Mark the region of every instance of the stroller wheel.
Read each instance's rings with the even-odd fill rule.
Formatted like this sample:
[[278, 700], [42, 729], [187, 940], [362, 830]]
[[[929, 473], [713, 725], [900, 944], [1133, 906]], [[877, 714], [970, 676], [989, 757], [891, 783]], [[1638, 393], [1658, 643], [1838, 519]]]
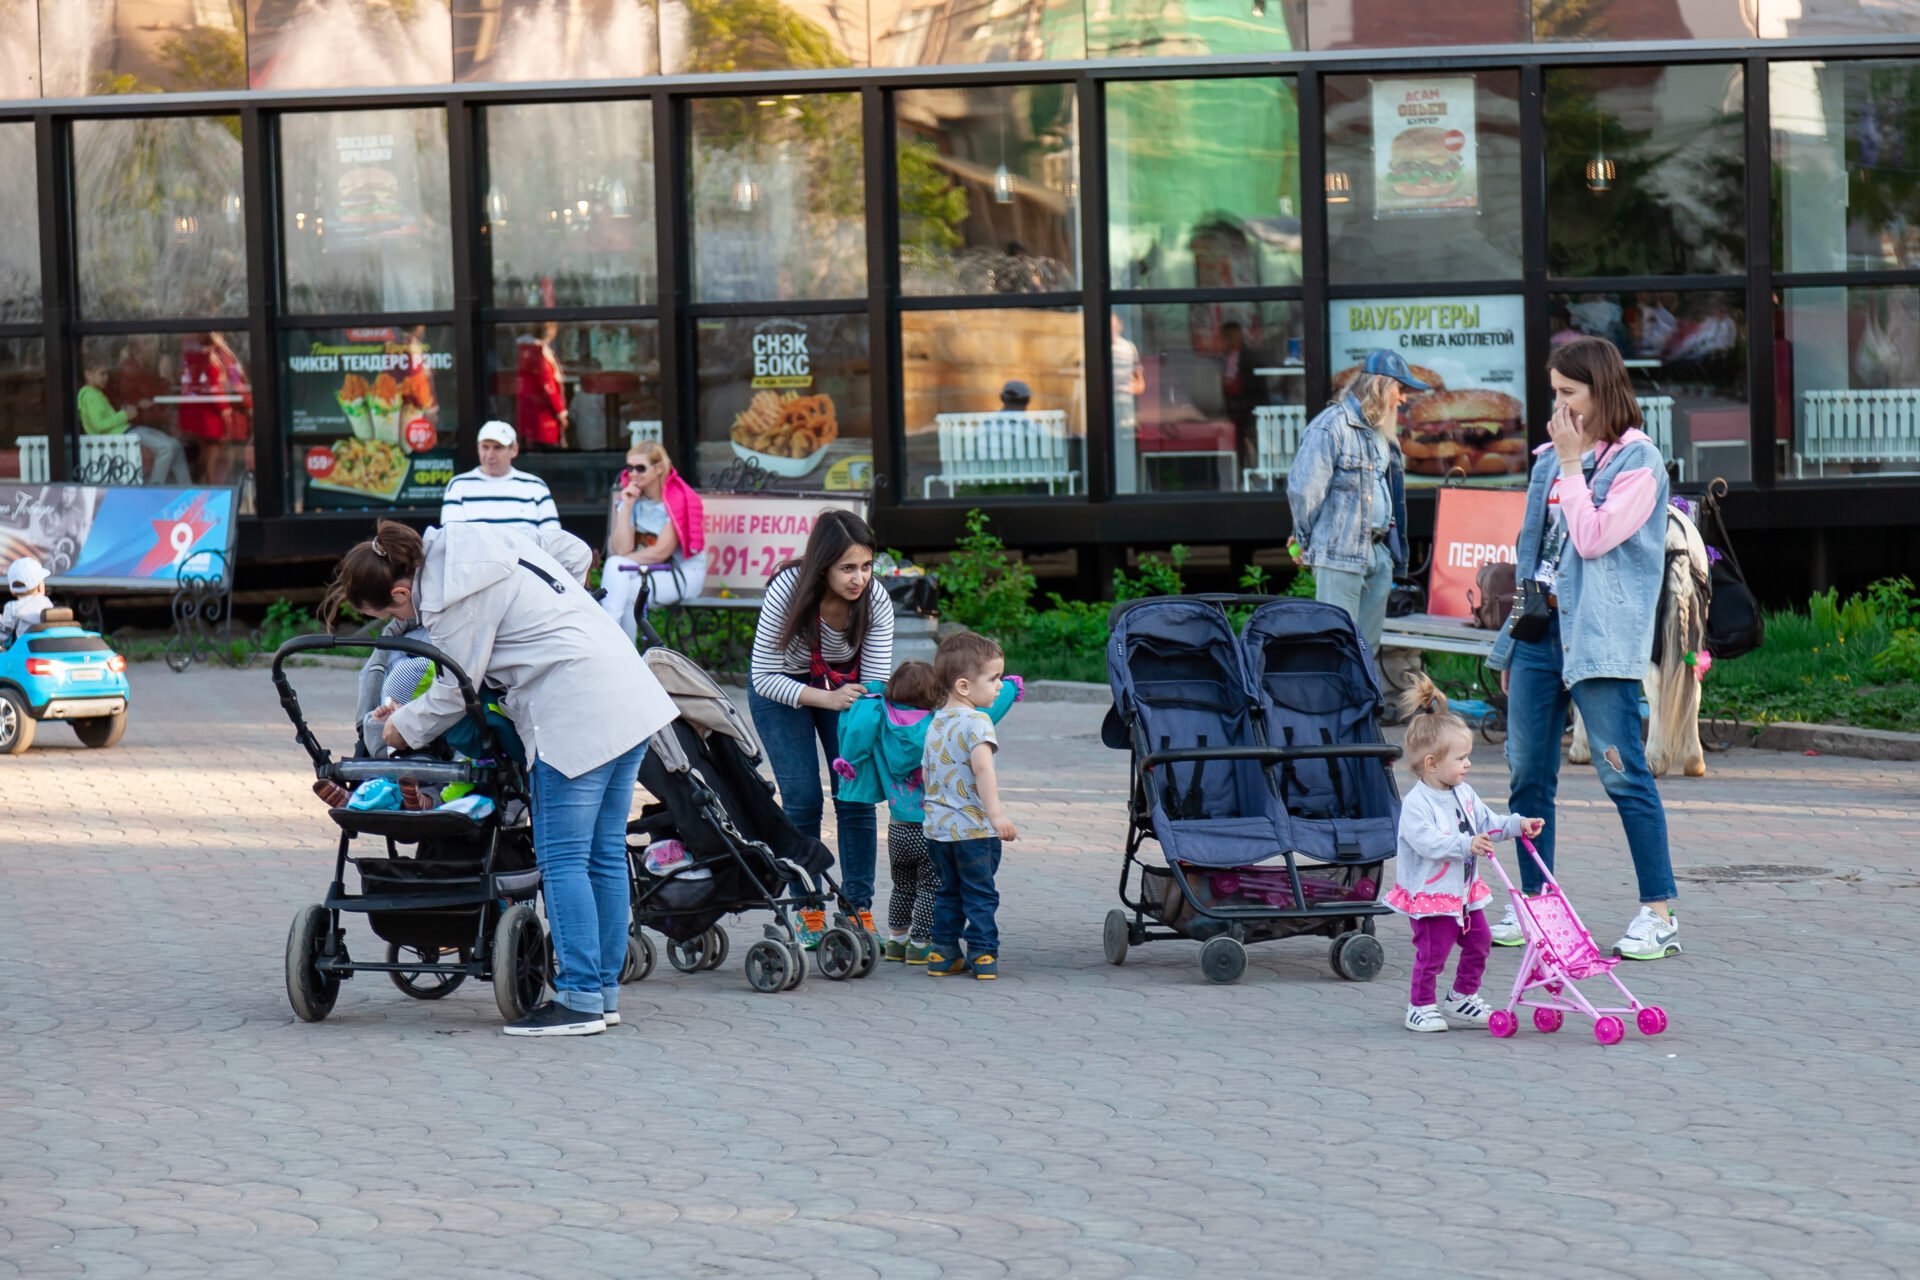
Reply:
[[626, 959], [620, 978], [622, 984], [639, 982], [649, 977], [657, 962], [657, 952], [652, 940], [639, 930], [629, 933]]
[[1350, 931], [1335, 937], [1330, 952], [1330, 964], [1336, 974], [1349, 981], [1370, 981], [1378, 975], [1384, 964], [1384, 949], [1377, 939], [1357, 931]]
[[855, 979], [862, 979], [868, 976], [877, 968], [881, 952], [878, 941], [872, 933], [863, 929], [854, 931], [854, 935], [860, 947], [861, 959], [851, 976]]
[[815, 954], [816, 962], [822, 975], [833, 981], [843, 981], [853, 976], [863, 958], [863, 950], [855, 933], [851, 930], [836, 926], [825, 931]]
[[1201, 950], [1201, 968], [1207, 979], [1213, 983], [1228, 984], [1238, 981], [1245, 971], [1247, 959], [1244, 945], [1234, 938], [1222, 935], [1208, 940]]
[[1517, 1018], [1508, 1010], [1497, 1010], [1491, 1014], [1488, 1026], [1489, 1033], [1498, 1038], [1509, 1038], [1516, 1034], [1518, 1027]]
[[1103, 949], [1107, 963], [1117, 966], [1123, 963], [1129, 951], [1129, 921], [1126, 913], [1119, 908], [1110, 910], [1105, 919], [1103, 929]]
[[667, 955], [670, 963], [675, 969], [684, 973], [695, 973], [711, 966], [706, 963], [711, 932], [700, 934], [683, 942], [668, 940]]
[[[389, 976], [395, 986], [410, 997], [422, 1000], [435, 1000], [445, 997], [464, 983], [466, 975], [416, 971], [390, 971]], [[459, 963], [469, 963], [472, 954], [468, 948], [453, 949], [427, 948], [389, 943], [386, 957], [388, 963], [401, 963], [404, 953], [426, 964], [438, 964], [450, 950], [457, 955]]]
[[754, 943], [746, 952], [745, 973], [750, 986], [755, 992], [772, 993], [786, 990], [792, 962], [792, 958], [787, 948], [770, 940], [762, 940]]
[[1603, 1045], [1612, 1045], [1621, 1041], [1625, 1033], [1625, 1026], [1621, 1019], [1610, 1015], [1597, 1020], [1594, 1031], [1596, 1040]]
[[1639, 1010], [1636, 1019], [1638, 1028], [1643, 1035], [1654, 1036], [1661, 1034], [1668, 1027], [1668, 1017], [1660, 1006], [1646, 1006]]
[[286, 985], [290, 1003], [298, 1018], [306, 1022], [318, 1022], [328, 1016], [335, 1004], [341, 979], [337, 973], [322, 973], [315, 964], [323, 954], [331, 928], [330, 912], [315, 903], [298, 912], [289, 933], [286, 950]]
[[550, 973], [549, 945], [544, 929], [532, 907], [525, 903], [517, 903], [502, 914], [494, 934], [491, 961], [496, 1004], [504, 1019], [514, 1021], [526, 1016], [537, 1004]]
[[714, 925], [702, 937], [705, 953], [705, 958], [700, 966], [701, 970], [706, 971], [717, 969], [727, 958], [730, 952], [730, 937], [724, 929]]
[[791, 991], [799, 987], [804, 980], [807, 972], [806, 951], [796, 942], [788, 942], [786, 946], [790, 962], [788, 975], [784, 990]]
[[1552, 1033], [1560, 1030], [1564, 1022], [1564, 1013], [1557, 1009], [1535, 1008], [1532, 1015], [1534, 1024], [1537, 1030], [1543, 1033]]

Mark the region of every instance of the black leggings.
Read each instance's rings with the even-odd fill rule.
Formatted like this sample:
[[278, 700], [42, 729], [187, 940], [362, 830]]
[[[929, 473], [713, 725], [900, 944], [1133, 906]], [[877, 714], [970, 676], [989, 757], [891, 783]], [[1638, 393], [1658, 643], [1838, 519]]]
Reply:
[[887, 846], [892, 885], [889, 901], [888, 924], [890, 933], [897, 934], [910, 928], [911, 939], [924, 942], [930, 939], [936, 887], [936, 878], [928, 855], [924, 828], [918, 824], [890, 822], [887, 831]]

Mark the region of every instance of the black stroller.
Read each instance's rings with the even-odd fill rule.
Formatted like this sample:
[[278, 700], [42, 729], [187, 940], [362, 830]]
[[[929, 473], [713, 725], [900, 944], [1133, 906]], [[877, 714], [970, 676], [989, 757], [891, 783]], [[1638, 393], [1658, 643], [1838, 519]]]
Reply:
[[[767, 909], [775, 918], [748, 950], [744, 965], [748, 983], [758, 992], [792, 990], [805, 978], [806, 958], [792, 927], [792, 912], [804, 909], [834, 913], [815, 954], [820, 973], [831, 979], [865, 978], [878, 966], [879, 941], [862, 926], [828, 873], [834, 856], [820, 840], [799, 833], [778, 805], [772, 785], [758, 770], [764, 753], [750, 725], [727, 695], [701, 668], [676, 651], [654, 646], [642, 656], [680, 711], [680, 717], [651, 738], [639, 781], [656, 799], [629, 826], [629, 858], [633, 889], [633, 940], [623, 981], [643, 980], [653, 969], [657, 952], [642, 926], [667, 936], [669, 961], [683, 973], [715, 969], [728, 958], [728, 933], [717, 925], [724, 914]], [[657, 875], [648, 870], [649, 845], [677, 839], [689, 855]]]
[[[1102, 729], [1106, 745], [1132, 753], [1128, 839], [1118, 895], [1127, 909], [1110, 911], [1104, 929], [1105, 958], [1118, 966], [1133, 945], [1174, 936], [1202, 941], [1201, 969], [1212, 982], [1234, 982], [1246, 969], [1245, 944], [1301, 935], [1332, 936], [1331, 967], [1343, 978], [1365, 982], [1380, 972], [1385, 953], [1372, 934], [1383, 863], [1395, 850], [1399, 804], [1390, 765], [1400, 750], [1383, 742], [1374, 715], [1380, 694], [1353, 624], [1343, 610], [1309, 600], [1205, 594], [1127, 602], [1114, 609], [1108, 658], [1114, 705]], [[1149, 865], [1136, 856], [1148, 836], [1159, 841], [1166, 865]], [[1252, 610], [1238, 636], [1227, 611]], [[1137, 866], [1139, 888], [1129, 890]]]
[[[419, 1000], [443, 999], [471, 977], [492, 982], [497, 1006], [505, 1020], [520, 1019], [537, 1003], [552, 970], [550, 945], [532, 901], [540, 885], [527, 813], [528, 791], [524, 764], [504, 747], [473, 684], [458, 665], [428, 643], [403, 637], [342, 640], [325, 634], [292, 638], [275, 654], [272, 681], [319, 778], [349, 787], [368, 780], [412, 778], [425, 787], [467, 783], [493, 801], [493, 812], [479, 821], [458, 812], [330, 809], [330, 816], [341, 832], [334, 874], [324, 901], [298, 911], [286, 944], [286, 982], [289, 1001], [300, 1020], [317, 1023], [333, 1011], [341, 982], [358, 972], [385, 972], [401, 991]], [[448, 752], [379, 759], [361, 741], [353, 758], [334, 760], [309, 727], [283, 668], [296, 655], [350, 647], [419, 656], [437, 664], [442, 676], [456, 681], [482, 748], [477, 759], [457, 760]], [[384, 963], [350, 959], [341, 914], [365, 914], [374, 933], [387, 944]], [[383, 841], [384, 856], [352, 856], [358, 836]], [[360, 893], [349, 893], [344, 882], [349, 862], [358, 871]], [[504, 822], [509, 809], [518, 814], [517, 826]]]

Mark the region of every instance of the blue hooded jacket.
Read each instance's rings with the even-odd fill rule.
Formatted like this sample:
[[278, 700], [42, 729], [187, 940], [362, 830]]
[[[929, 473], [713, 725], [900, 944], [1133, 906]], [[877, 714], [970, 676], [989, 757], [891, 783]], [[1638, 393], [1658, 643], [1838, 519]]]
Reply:
[[[837, 799], [866, 804], [888, 803], [891, 821], [914, 824], [924, 823], [924, 792], [920, 771], [932, 713], [913, 708], [896, 707], [877, 694], [867, 696], [842, 713], [837, 733], [841, 756], [834, 764]], [[1019, 677], [1007, 677], [998, 698], [985, 711], [997, 724], [1023, 694]], [[843, 766], [853, 769], [852, 778], [842, 771]]]

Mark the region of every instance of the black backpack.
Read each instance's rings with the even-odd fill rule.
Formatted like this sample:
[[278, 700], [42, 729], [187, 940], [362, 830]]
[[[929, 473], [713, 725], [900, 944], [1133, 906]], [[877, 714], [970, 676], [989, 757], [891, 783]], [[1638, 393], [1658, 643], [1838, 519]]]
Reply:
[[1702, 499], [1699, 527], [1708, 544], [1722, 552], [1710, 565], [1710, 596], [1708, 612], [1706, 646], [1716, 661], [1734, 658], [1760, 649], [1764, 642], [1764, 620], [1758, 603], [1747, 583], [1720, 512], [1720, 499], [1728, 492], [1725, 480], [1715, 479]]

